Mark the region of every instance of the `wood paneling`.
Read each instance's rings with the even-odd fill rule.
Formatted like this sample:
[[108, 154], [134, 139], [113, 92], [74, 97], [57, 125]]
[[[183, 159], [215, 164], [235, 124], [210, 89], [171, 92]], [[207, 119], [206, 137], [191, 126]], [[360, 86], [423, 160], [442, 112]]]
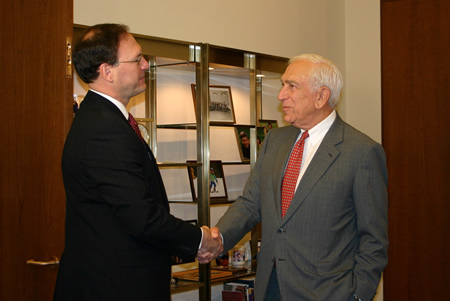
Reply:
[[389, 233], [390, 237], [389, 262], [384, 275], [384, 300], [448, 300], [448, 285], [450, 281], [450, 258], [448, 254], [450, 247], [450, 240], [448, 234], [450, 227], [450, 123], [449, 78], [450, 69], [449, 26], [450, 0], [404, 0], [402, 1], [381, 1], [382, 86], [383, 144], [386, 151], [389, 176]]
[[72, 106], [73, 80], [65, 77], [65, 44], [66, 34], [71, 34], [73, 23], [73, 0], [20, 1], [6, 0], [1, 3], [0, 81], [2, 89], [0, 116], [0, 135], [1, 139], [0, 158], [1, 162], [0, 175], [0, 225], [1, 244], [0, 249], [1, 265], [0, 300], [51, 300], [58, 268], [29, 266], [25, 262], [30, 259], [45, 261], [51, 260], [53, 256], [61, 257], [64, 240], [64, 215], [65, 197], [61, 174], [60, 161], [64, 140], [72, 118]]

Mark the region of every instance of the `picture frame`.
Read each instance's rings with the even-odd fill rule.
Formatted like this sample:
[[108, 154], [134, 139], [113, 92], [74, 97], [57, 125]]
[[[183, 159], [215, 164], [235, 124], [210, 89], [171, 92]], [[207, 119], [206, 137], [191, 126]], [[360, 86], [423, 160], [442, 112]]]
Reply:
[[[218, 160], [211, 160], [210, 163], [210, 198], [211, 202], [218, 201], [228, 201], [228, 196], [223, 168], [222, 161]], [[197, 180], [197, 166], [187, 166], [188, 173], [192, 196], [193, 201], [196, 202], [198, 201], [198, 194], [197, 189], [198, 185]], [[196, 161], [187, 161], [187, 163], [196, 163]]]
[[249, 162], [250, 160], [250, 132], [251, 126], [240, 125], [234, 127], [238, 146], [241, 159], [242, 162]]
[[264, 127], [257, 127], [257, 141], [256, 145], [257, 149], [257, 154], [259, 154], [259, 151], [265, 138], [266, 132]]
[[274, 128], [278, 128], [278, 124], [277, 120], [267, 120], [261, 119], [259, 120], [258, 121], [258, 127], [262, 127], [264, 130], [264, 135], [266, 135], [270, 129]]
[[[195, 258], [189, 259], [184, 259], [174, 255], [171, 256], [172, 263], [170, 264], [175, 265], [176, 265], [188, 263], [195, 262]], [[192, 219], [194, 220], [186, 220], [184, 221], [192, 224], [196, 226], [198, 224], [196, 219]]]
[[[209, 98], [208, 102], [209, 104], [210, 124], [221, 125], [232, 125], [236, 123], [236, 121], [231, 90], [231, 86], [209, 85]], [[196, 112], [196, 84], [191, 84], [191, 88], [193, 97], [194, 108]]]
[[265, 120], [261, 119], [258, 121], [257, 134], [259, 141], [259, 143], [257, 143], [257, 150], [259, 153], [259, 149], [265, 138], [265, 137], [270, 130], [274, 128], [278, 128], [278, 124], [277, 120]]

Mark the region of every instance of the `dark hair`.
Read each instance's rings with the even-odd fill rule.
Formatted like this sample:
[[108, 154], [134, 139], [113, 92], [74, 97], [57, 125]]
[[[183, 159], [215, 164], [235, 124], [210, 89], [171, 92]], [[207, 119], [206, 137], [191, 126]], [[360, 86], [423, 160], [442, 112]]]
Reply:
[[101, 64], [106, 63], [113, 66], [117, 61], [117, 55], [120, 41], [123, 35], [127, 34], [129, 30], [128, 26], [119, 24], [98, 24], [88, 28], [79, 41], [75, 44], [73, 52], [73, 63], [79, 77], [86, 83], [91, 83], [98, 78], [99, 74], [98, 69]]

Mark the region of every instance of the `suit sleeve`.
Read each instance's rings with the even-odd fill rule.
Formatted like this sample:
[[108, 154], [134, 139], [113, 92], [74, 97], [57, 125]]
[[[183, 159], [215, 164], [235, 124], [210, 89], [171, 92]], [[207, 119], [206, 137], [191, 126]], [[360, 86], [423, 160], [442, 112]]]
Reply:
[[244, 188], [243, 193], [228, 209], [224, 216], [219, 221], [217, 225], [223, 235], [225, 244], [224, 249], [225, 252], [235, 246], [242, 238], [246, 234], [254, 228], [261, 220], [261, 215], [260, 176], [264, 174], [261, 171], [268, 145], [270, 144], [271, 135], [272, 131], [269, 131], [260, 149], [256, 163], [248, 178]]
[[356, 286], [355, 292], [363, 300], [371, 300], [380, 280], [381, 274], [387, 263], [388, 233], [388, 215], [387, 174], [385, 152], [379, 144], [376, 144], [367, 151], [357, 171], [355, 179], [353, 195], [357, 219], [358, 235], [360, 238], [359, 251], [355, 258], [354, 275], [354, 279]]

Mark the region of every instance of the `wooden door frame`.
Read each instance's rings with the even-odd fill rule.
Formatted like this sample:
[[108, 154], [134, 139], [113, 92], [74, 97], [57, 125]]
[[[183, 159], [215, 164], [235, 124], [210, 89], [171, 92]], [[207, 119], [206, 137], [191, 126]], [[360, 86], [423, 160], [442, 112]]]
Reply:
[[1, 59], [0, 81], [2, 85], [2, 107], [0, 111], [0, 129], [2, 144], [0, 152], [1, 164], [0, 175], [1, 265], [0, 300], [51, 300], [58, 268], [26, 265], [27, 260], [49, 261], [55, 256], [60, 257], [63, 249], [65, 196], [61, 175], [60, 160], [64, 141], [72, 120], [72, 107], [73, 79], [66, 76], [66, 35], [72, 35], [73, 17], [73, 0], [22, 1], [4, 0], [2, 4], [0, 55]]
[[448, 254], [450, 242], [447, 236], [450, 228], [450, 172], [450, 140], [448, 132], [450, 128], [449, 75], [450, 71], [449, 54], [449, 20], [450, 2], [446, 0], [401, 1], [385, 0], [381, 2], [382, 83], [383, 145], [386, 151], [389, 176], [389, 261], [384, 274], [384, 300], [443, 300], [448, 298], [447, 286], [450, 282], [450, 262]]

